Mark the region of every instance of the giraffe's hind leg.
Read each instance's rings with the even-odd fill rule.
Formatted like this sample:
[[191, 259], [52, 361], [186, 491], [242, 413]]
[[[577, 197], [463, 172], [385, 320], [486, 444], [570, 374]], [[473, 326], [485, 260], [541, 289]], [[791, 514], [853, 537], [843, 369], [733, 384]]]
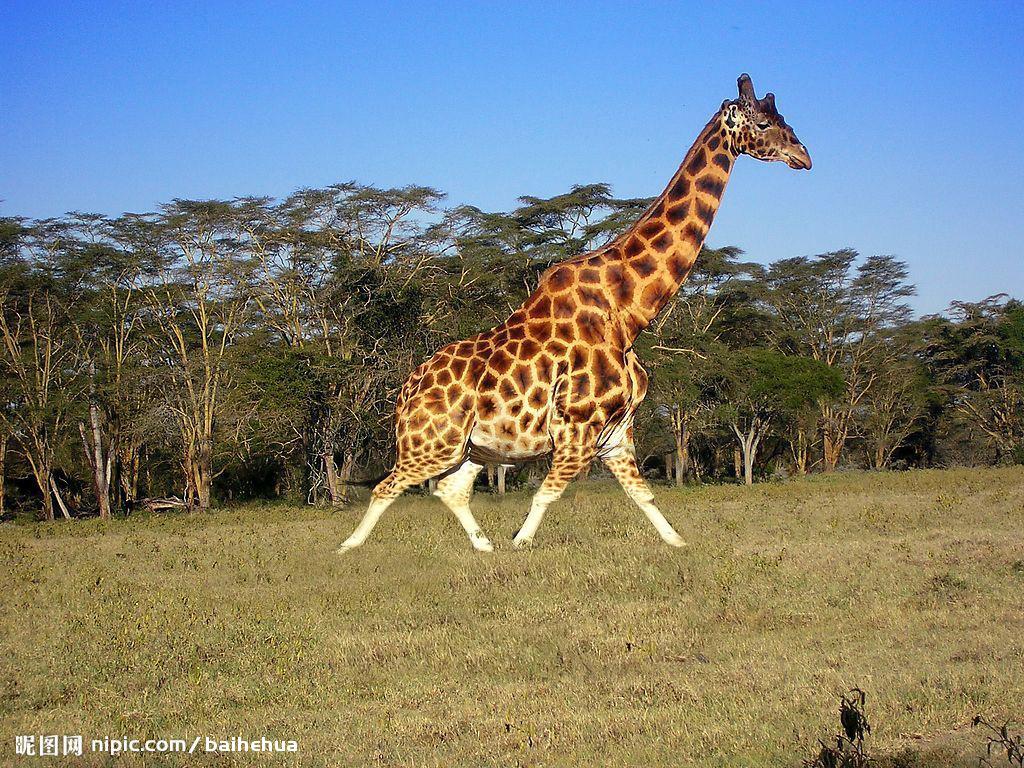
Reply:
[[371, 501], [367, 510], [356, 529], [335, 552], [342, 554], [362, 544], [378, 522], [382, 514], [405, 489], [459, 466], [465, 453], [465, 444], [453, 441], [449, 445], [439, 442], [431, 445], [425, 450], [411, 454], [399, 447], [399, 458], [391, 474], [375, 487], [371, 494]]
[[439, 482], [435, 493], [453, 513], [462, 525], [476, 551], [493, 552], [493, 545], [484, 534], [470, 510], [469, 501], [472, 495], [474, 480], [483, 467], [467, 459], [456, 471], [442, 478]]
[[417, 480], [415, 475], [401, 471], [397, 468], [376, 486], [372, 492], [369, 507], [355, 530], [336, 551], [337, 554], [342, 554], [364, 543], [367, 537], [376, 525], [383, 513], [406, 488], [422, 480]]
[[654, 496], [640, 474], [636, 463], [634, 447], [631, 440], [624, 442], [603, 458], [604, 462], [619, 482], [626, 493], [640, 508], [665, 542], [671, 546], [680, 547], [687, 545], [653, 503]]

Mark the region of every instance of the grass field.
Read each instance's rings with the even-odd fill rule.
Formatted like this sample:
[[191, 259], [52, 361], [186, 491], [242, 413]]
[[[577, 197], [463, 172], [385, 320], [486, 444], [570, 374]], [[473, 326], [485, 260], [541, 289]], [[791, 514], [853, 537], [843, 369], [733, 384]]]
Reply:
[[[529, 506], [526, 494], [477, 495], [473, 509], [499, 551], [475, 554], [458, 524], [436, 499], [413, 495], [395, 503], [364, 548], [338, 558], [332, 551], [350, 532], [362, 508], [339, 512], [274, 505], [140, 519], [0, 526], [0, 765], [61, 765], [62, 758], [15, 758], [15, 734], [84, 734], [87, 752], [75, 765], [636, 765], [797, 766], [835, 726], [838, 694], [857, 684], [867, 692], [873, 753], [901, 756], [897, 765], [977, 765], [982, 736], [965, 725], [978, 712], [996, 719], [1024, 718], [1024, 468], [839, 475], [785, 483], [654, 490], [665, 514], [692, 544], [681, 551], [667, 548], [616, 486], [601, 480], [576, 482], [548, 514], [532, 551], [516, 552], [509, 543]], [[239, 755], [102, 757], [88, 752], [91, 737], [192, 737], [296, 739], [300, 752], [286, 757]]]

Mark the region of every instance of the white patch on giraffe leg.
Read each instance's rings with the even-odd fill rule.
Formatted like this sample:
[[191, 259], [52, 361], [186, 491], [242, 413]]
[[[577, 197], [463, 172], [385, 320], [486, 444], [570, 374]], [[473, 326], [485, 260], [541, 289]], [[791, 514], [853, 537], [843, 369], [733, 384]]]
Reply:
[[336, 554], [343, 554], [363, 544], [369, 534], [373, 529], [386, 509], [393, 502], [395, 498], [373, 498], [361, 521], [355, 530], [336, 551]]
[[477, 551], [488, 552], [493, 552], [493, 545], [483, 532], [477, 523], [468, 505], [460, 508], [450, 507], [452, 511], [462, 525], [470, 539], [472, 545]]
[[671, 546], [678, 547], [686, 546], [687, 542], [678, 534], [656, 506], [650, 501], [637, 502], [638, 505], [655, 528], [663, 540]]

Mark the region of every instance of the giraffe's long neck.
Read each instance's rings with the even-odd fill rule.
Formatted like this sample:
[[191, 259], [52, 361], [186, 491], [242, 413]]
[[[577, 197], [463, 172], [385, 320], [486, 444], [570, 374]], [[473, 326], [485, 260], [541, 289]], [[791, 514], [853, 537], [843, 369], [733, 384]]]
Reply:
[[632, 291], [625, 291], [612, 280], [609, 288], [619, 299], [618, 309], [630, 344], [676, 293], [690, 272], [716, 214], [736, 157], [730, 142], [726, 140], [720, 112], [716, 114], [700, 134], [664, 191], [631, 229], [612, 244], [608, 257], [624, 261], [627, 267], [619, 273], [637, 283]]

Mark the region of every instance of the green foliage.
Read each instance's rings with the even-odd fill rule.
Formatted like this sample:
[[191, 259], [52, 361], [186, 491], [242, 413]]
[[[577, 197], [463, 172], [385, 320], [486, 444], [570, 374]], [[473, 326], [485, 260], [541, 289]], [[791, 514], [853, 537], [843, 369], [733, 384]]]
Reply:
[[995, 450], [996, 460], [1006, 462], [1018, 461], [1024, 444], [1024, 349], [1021, 341], [1024, 325], [1024, 312], [1020, 303], [1001, 294], [977, 303], [954, 302], [951, 318], [933, 317], [922, 323], [922, 355], [942, 394], [946, 407], [957, 414], [966, 430], [979, 430]]
[[[6, 318], [18, 338], [3, 367], [5, 430], [11, 441], [4, 475], [20, 481], [29, 475], [27, 424], [33, 424], [40, 441], [31, 451], [44, 456], [80, 515], [95, 509], [81, 434], [95, 416], [110, 467], [114, 507], [127, 508], [140, 496], [173, 492], [198, 497], [211, 485], [222, 498], [285, 493], [311, 500], [337, 499], [349, 482], [378, 474], [393, 458], [393, 401], [408, 372], [446, 343], [474, 335], [504, 320], [535, 286], [540, 273], [551, 264], [578, 256], [623, 233], [651, 201], [615, 198], [607, 184], [583, 184], [551, 197], [524, 196], [511, 212], [485, 212], [468, 205], [445, 210], [441, 191], [420, 185], [386, 189], [347, 182], [275, 199], [173, 200], [154, 212], [110, 217], [77, 212], [55, 219], [0, 218], [0, 285]], [[986, 436], [1003, 462], [1021, 457], [1020, 374], [1024, 350], [1024, 310], [1018, 302], [1001, 300], [955, 305], [950, 317], [909, 323], [906, 265], [890, 256], [861, 257], [850, 249], [762, 265], [745, 261], [739, 247], [705, 248], [683, 288], [635, 345], [652, 379], [636, 431], [642, 455], [685, 454], [699, 477], [730, 475], [733, 427], [756, 428], [768, 461], [780, 462], [780, 446], [799, 444], [803, 463], [812, 464], [825, 436], [838, 425], [873, 463], [927, 463], [964, 434]], [[32, 369], [49, 338], [60, 347], [60, 360], [45, 402], [34, 396]], [[30, 322], [44, 304], [49, 301], [53, 334], [30, 341]], [[953, 413], [963, 434], [948, 436]]]
[[769, 349], [748, 348], [739, 350], [722, 360], [723, 382], [726, 388], [722, 399], [768, 414], [786, 415], [795, 414], [823, 399], [838, 397], [843, 390], [844, 383], [841, 371], [811, 358], [780, 353]]

